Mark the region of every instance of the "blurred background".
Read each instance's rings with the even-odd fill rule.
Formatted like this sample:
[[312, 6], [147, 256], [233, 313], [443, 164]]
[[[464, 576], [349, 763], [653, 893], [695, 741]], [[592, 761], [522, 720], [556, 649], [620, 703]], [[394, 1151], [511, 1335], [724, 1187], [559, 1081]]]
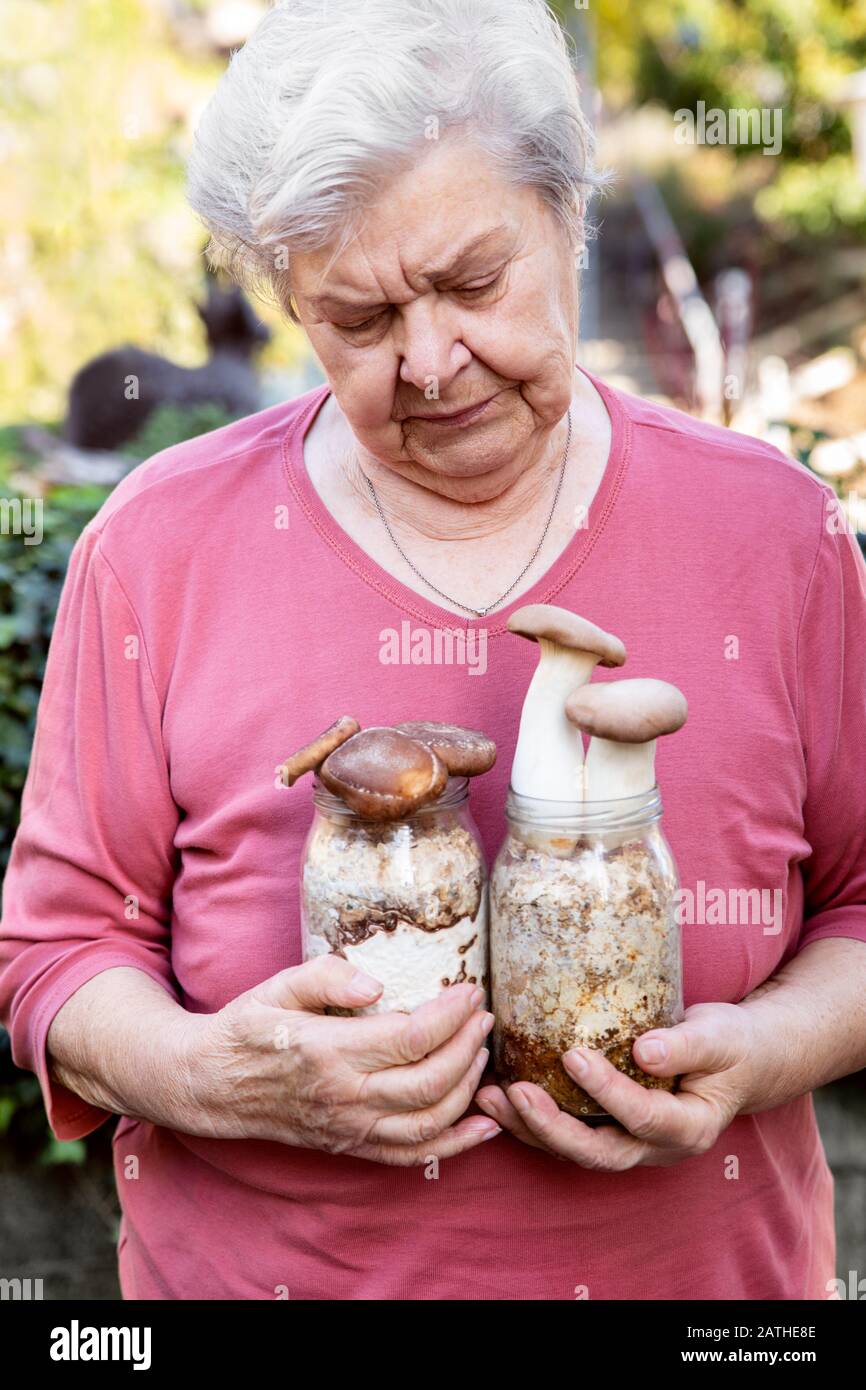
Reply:
[[[4, 172], [0, 215], [0, 874], [14, 834], [48, 641], [68, 556], [77, 534], [125, 472], [163, 447], [307, 390], [323, 378], [300, 330], [204, 267], [205, 232], [184, 201], [184, 165], [198, 116], [228, 59], [270, 6], [244, 0], [0, 0], [0, 160]], [[598, 133], [600, 163], [614, 174], [612, 189], [594, 208], [597, 231], [584, 256], [581, 362], [613, 384], [776, 443], [833, 485], [848, 525], [866, 549], [866, 0], [562, 0], [555, 7], [574, 36], [584, 101]], [[110, 1172], [110, 1124], [83, 1142], [58, 1144], [48, 1132], [36, 1079], [15, 1069], [0, 1029], [0, 1273], [44, 1278], [46, 1298], [117, 1299], [115, 1260], [118, 1213]], [[858, 1298], [855, 1271], [866, 1269], [866, 1073], [820, 1090], [815, 1104], [836, 1183], [838, 1275]], [[111, 413], [100, 386], [106, 352], [149, 381], [136, 410]]]

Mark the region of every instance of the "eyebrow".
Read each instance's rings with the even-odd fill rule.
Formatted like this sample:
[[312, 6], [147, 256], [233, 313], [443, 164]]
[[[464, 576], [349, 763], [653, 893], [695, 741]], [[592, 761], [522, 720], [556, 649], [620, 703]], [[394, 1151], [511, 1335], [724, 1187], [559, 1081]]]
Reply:
[[[458, 272], [464, 262], [479, 251], [486, 249], [489, 243], [498, 239], [508, 228], [504, 222], [473, 237], [461, 246], [448, 264], [433, 268], [425, 273], [425, 278], [433, 281], [446, 278]], [[376, 302], [359, 299], [346, 298], [331, 294], [306, 296], [309, 303], [315, 310], [370, 309], [385, 307], [386, 301]]]

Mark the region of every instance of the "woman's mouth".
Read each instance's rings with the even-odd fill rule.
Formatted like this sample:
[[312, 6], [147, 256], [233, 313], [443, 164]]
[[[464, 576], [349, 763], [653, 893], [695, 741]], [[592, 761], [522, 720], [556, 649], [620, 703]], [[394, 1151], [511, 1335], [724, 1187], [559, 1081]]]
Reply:
[[492, 396], [452, 414], [440, 413], [428, 415], [414, 415], [414, 419], [438, 426], [452, 426], [457, 427], [465, 425], [477, 419], [494, 398]]

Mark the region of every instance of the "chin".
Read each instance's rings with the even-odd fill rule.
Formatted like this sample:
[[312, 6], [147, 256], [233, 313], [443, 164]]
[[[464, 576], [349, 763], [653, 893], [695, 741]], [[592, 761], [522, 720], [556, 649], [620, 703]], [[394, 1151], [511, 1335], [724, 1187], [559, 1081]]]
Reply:
[[431, 445], [429, 438], [409, 440], [408, 456], [414, 464], [444, 478], [458, 480], [510, 473], [527, 442], [519, 434], [512, 419], [503, 419], [487, 424], [482, 423], [444, 434], [440, 443]]

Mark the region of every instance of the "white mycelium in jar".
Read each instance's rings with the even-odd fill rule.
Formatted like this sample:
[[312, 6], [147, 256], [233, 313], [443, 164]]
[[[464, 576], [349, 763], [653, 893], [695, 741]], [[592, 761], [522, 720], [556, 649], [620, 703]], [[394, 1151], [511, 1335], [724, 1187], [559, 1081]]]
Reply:
[[456, 811], [444, 810], [401, 823], [381, 824], [345, 819], [340, 824], [324, 816], [318, 817], [308, 843], [303, 875], [302, 896], [307, 957], [334, 951], [384, 984], [383, 995], [372, 1006], [352, 1012], [410, 1011], [452, 984], [467, 982], [487, 986], [487, 931], [484, 866], [478, 845]]

